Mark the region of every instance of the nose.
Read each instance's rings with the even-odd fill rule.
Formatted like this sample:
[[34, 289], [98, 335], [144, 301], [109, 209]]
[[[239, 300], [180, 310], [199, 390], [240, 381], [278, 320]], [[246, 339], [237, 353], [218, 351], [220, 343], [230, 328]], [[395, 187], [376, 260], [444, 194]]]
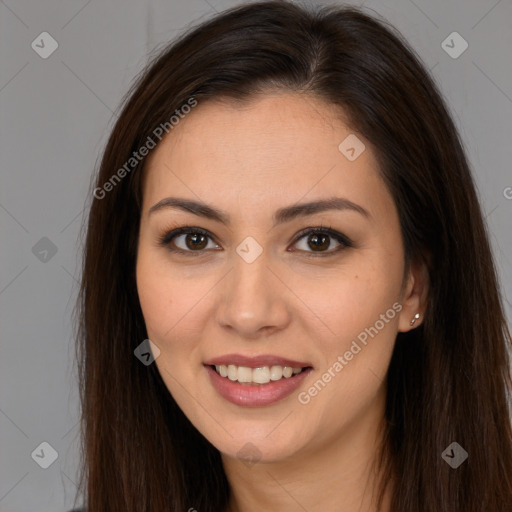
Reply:
[[290, 294], [283, 283], [277, 276], [279, 273], [277, 269], [271, 267], [264, 251], [255, 261], [249, 263], [235, 253], [233, 269], [228, 273], [221, 289], [221, 294], [216, 312], [216, 320], [223, 329], [233, 330], [240, 338], [255, 340], [269, 335], [273, 332], [285, 328], [290, 321], [290, 312], [286, 301]]

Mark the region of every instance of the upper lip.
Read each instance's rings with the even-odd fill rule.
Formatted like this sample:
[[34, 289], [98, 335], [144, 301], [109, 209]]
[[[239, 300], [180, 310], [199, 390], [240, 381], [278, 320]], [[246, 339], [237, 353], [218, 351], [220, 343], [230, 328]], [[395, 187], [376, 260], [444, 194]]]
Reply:
[[251, 368], [255, 368], [267, 366], [272, 366], [276, 365], [284, 367], [286, 366], [294, 368], [302, 368], [312, 366], [309, 362], [301, 362], [278, 356], [267, 354], [251, 357], [238, 354], [228, 354], [210, 359], [204, 362], [205, 365], [229, 365], [242, 366]]

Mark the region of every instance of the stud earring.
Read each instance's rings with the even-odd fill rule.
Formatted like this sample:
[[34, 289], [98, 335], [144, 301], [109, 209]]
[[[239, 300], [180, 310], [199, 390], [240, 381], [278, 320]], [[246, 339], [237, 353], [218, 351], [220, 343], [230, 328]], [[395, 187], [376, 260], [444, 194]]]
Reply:
[[420, 314], [418, 313], [417, 312], [411, 321], [410, 324], [412, 327], [416, 321], [416, 320], [420, 318]]

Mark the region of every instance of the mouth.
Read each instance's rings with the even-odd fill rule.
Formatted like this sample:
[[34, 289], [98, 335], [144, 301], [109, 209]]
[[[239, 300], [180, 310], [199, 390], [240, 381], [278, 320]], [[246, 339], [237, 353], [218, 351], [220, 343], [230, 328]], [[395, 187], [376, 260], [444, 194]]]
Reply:
[[213, 387], [221, 397], [236, 405], [250, 407], [260, 407], [269, 405], [282, 400], [294, 392], [313, 370], [313, 366], [307, 362], [301, 362], [269, 355], [259, 356], [253, 358], [232, 354], [206, 361], [203, 365], [210, 377], [210, 381]]
[[228, 379], [233, 382], [237, 382], [243, 385], [265, 385], [271, 382], [275, 382], [292, 378], [305, 371], [313, 367], [307, 366], [303, 367], [299, 366], [294, 367], [277, 365], [267, 366], [262, 366], [253, 368], [246, 366], [240, 366], [232, 364], [224, 365], [210, 365], [208, 366], [223, 378]]

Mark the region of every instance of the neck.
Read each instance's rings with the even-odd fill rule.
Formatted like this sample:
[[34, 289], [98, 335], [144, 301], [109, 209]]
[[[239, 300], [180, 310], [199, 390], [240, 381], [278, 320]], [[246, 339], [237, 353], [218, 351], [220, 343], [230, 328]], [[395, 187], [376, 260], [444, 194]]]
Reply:
[[325, 440], [320, 447], [316, 444], [314, 450], [306, 447], [286, 460], [267, 462], [259, 462], [253, 466], [249, 467], [239, 460], [222, 455], [224, 468], [231, 488], [231, 494], [227, 512], [254, 512], [264, 510], [270, 512], [295, 512], [300, 509], [310, 512], [390, 512], [391, 484], [387, 485], [381, 509], [377, 509], [377, 496], [379, 489], [379, 481], [381, 474], [376, 465], [379, 449], [383, 441], [382, 432], [384, 414], [385, 394], [381, 393], [378, 407], [371, 407], [344, 429], [337, 437]]

